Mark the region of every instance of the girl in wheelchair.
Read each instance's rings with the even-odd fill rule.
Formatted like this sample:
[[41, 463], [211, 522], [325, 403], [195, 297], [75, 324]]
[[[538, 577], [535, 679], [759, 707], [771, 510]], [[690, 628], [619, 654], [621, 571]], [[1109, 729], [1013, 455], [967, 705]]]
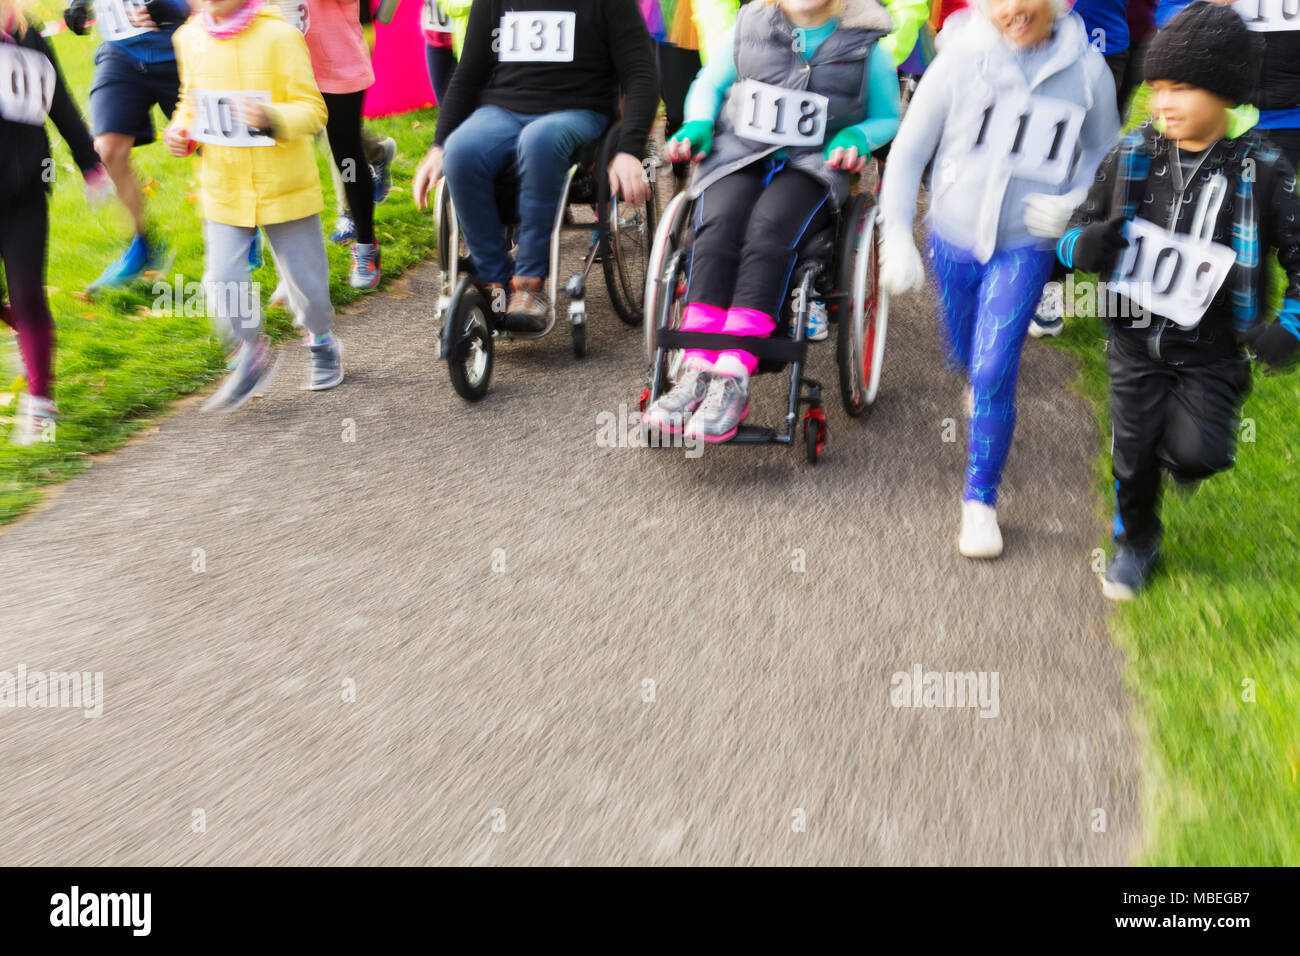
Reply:
[[1101, 55], [1091, 47], [1082, 20], [1071, 12], [1067, 0], [980, 0], [971, 10], [955, 14], [946, 28], [944, 48], [920, 81], [892, 149], [879, 201], [885, 226], [881, 250], [880, 285], [892, 295], [921, 287], [926, 272], [913, 238], [917, 193], [924, 171], [932, 162], [929, 254], [943, 309], [943, 331], [950, 367], [967, 375], [968, 455], [958, 552], [970, 558], [996, 558], [1004, 547], [995, 512], [998, 489], [1015, 428], [1018, 366], [1027, 331], [1054, 263], [1054, 246], [1119, 132], [1113, 79]]
[[[522, 331], [542, 331], [551, 307], [542, 289], [548, 275], [550, 235], [571, 156], [579, 145], [599, 138], [618, 111], [620, 89], [626, 94], [619, 145], [609, 170], [610, 186], [632, 204], [644, 202], [649, 192], [641, 160], [659, 98], [650, 40], [635, 0], [478, 0], [471, 8], [462, 55], [440, 111], [433, 145], [415, 173], [413, 189], [418, 208], [426, 208], [431, 190], [445, 172], [477, 276], [490, 291], [495, 310], [509, 282], [508, 323]], [[495, 178], [512, 163], [520, 181], [517, 256], [512, 264], [494, 194]]]
[[[848, 196], [851, 176], [864, 169], [871, 151], [891, 140], [899, 124], [899, 88], [892, 59], [876, 42], [893, 29], [892, 19], [878, 0], [767, 0], [742, 7], [732, 28], [710, 48], [708, 62], [688, 92], [684, 125], [664, 147], [663, 155], [670, 163], [690, 159], [701, 162], [692, 186], [694, 241], [681, 330], [747, 336], [769, 336], [776, 328], [801, 240], [824, 229]], [[693, 438], [716, 443], [732, 438], [749, 411], [749, 379], [759, 363], [753, 354], [738, 348], [712, 352], [688, 350], [676, 385], [646, 410], [642, 419], [648, 428], [672, 436], [684, 429]]]

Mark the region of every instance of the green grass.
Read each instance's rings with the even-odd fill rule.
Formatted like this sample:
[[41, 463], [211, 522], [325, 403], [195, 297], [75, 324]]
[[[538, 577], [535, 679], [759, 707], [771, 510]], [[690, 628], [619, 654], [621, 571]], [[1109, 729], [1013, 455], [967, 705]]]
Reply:
[[[56, 441], [19, 449], [0, 437], [0, 525], [10, 521], [38, 502], [48, 485], [63, 481], [86, 467], [87, 456], [112, 449], [177, 398], [202, 387], [223, 371], [223, 357], [205, 317], [145, 315], [155, 303], [150, 281], [91, 304], [79, 294], [122, 249], [130, 234], [129, 219], [116, 201], [94, 210], [84, 200], [83, 183], [66, 147], [51, 127], [56, 173], [50, 205], [51, 230], [46, 281], [57, 330], [55, 381], [60, 413]], [[415, 210], [409, 187], [414, 166], [431, 141], [435, 111], [429, 110], [368, 122], [373, 132], [394, 137], [399, 145], [392, 195], [376, 212], [376, 228], [388, 279], [430, 256], [435, 244], [432, 218]], [[188, 281], [200, 281], [204, 269], [200, 224], [193, 199], [197, 160], [174, 159], [160, 142], [132, 151], [135, 168], [147, 187], [149, 216], [173, 245], [177, 256], [166, 280], [179, 273]], [[51, 40], [70, 88], [87, 118], [95, 36], [77, 37], [65, 31]], [[23, 381], [14, 378], [22, 366], [0, 369], [0, 433], [6, 435]], [[338, 307], [359, 297], [346, 285], [348, 250], [330, 244], [331, 290]], [[333, 222], [334, 195], [324, 151], [317, 157], [327, 207], [323, 216], [327, 229]], [[293, 335], [287, 313], [276, 308], [267, 315], [268, 332], [279, 340]], [[269, 262], [253, 275], [262, 285], [264, 302], [276, 284], [275, 273]], [[9, 329], [0, 324], [0, 352], [18, 358]], [[155, 109], [155, 126], [162, 129], [162, 115]]]
[[[1145, 594], [1113, 615], [1110, 630], [1127, 658], [1126, 683], [1137, 702], [1137, 726], [1143, 754], [1142, 800], [1145, 839], [1136, 861], [1151, 865], [1300, 865], [1300, 513], [1299, 509], [1300, 373], [1264, 376], [1257, 371], [1253, 391], [1243, 408], [1243, 436], [1235, 469], [1206, 481], [1195, 497], [1166, 496], [1161, 509], [1165, 525], [1164, 564]], [[1103, 349], [1104, 331], [1096, 320], [1074, 319], [1056, 344], [1079, 360], [1078, 389], [1096, 406], [1100, 454], [1096, 478], [1104, 532], [1098, 540], [1108, 548], [1113, 489], [1110, 475], [1108, 381]]]

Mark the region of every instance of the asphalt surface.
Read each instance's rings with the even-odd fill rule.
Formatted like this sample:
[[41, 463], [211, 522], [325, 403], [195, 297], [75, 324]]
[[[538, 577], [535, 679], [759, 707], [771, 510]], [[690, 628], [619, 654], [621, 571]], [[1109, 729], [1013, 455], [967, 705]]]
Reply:
[[[0, 864], [1122, 864], [1139, 841], [1137, 765], [1119, 654], [1107, 641], [1104, 604], [1088, 564], [1103, 521], [1090, 489], [1097, 438], [1086, 404], [1067, 390], [1073, 367], [1064, 355], [1032, 342], [1024, 354], [1019, 425], [999, 506], [1007, 553], [997, 562], [973, 563], [956, 554], [964, 455], [963, 384], [942, 369], [930, 291], [893, 302], [882, 394], [869, 420], [849, 420], [828, 388], [829, 446], [815, 469], [792, 447], [712, 447], [695, 460], [676, 450], [599, 446], [598, 416], [636, 405], [644, 373], [640, 333], [615, 319], [598, 280], [590, 300], [591, 355], [575, 361], [563, 325], [543, 340], [502, 345], [489, 398], [471, 407], [456, 396], [433, 350], [437, 267], [426, 264], [340, 322], [348, 380], [331, 393], [302, 392], [308, 354], [294, 342], [274, 387], [233, 416], [203, 415], [194, 404], [62, 489], [50, 507], [0, 532], [0, 670], [103, 672], [103, 716], [68, 709], [0, 708]], [[893, 674], [922, 670], [997, 673], [997, 710], [891, 706]], [[782, 412], [785, 376], [765, 376], [756, 387], [753, 420], [775, 422]], [[814, 345], [810, 374], [834, 383], [833, 344]], [[956, 422], [956, 442], [944, 442], [945, 418]]]

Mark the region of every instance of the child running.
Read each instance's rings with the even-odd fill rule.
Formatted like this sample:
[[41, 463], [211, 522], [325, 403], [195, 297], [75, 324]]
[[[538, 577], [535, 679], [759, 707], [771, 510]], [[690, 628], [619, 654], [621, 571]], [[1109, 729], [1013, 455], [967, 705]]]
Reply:
[[[709, 60], [687, 96], [686, 122], [662, 150], [668, 161], [703, 160], [691, 186], [696, 234], [681, 329], [744, 336], [768, 336], [775, 330], [801, 240], [827, 226], [849, 194], [850, 176], [863, 170], [872, 151], [892, 139], [899, 126], [899, 87], [891, 56], [876, 42], [894, 28], [892, 18], [877, 0], [782, 0], [742, 6], [734, 26], [709, 50]], [[644, 424], [663, 435], [685, 434], [711, 443], [731, 439], [749, 412], [749, 381], [758, 364], [754, 354], [733, 348], [717, 352], [687, 350], [678, 383], [643, 413]]]
[[[932, 157], [929, 251], [944, 313], [943, 331], [950, 365], [968, 377], [968, 456], [958, 551], [969, 558], [995, 558], [1004, 550], [996, 513], [998, 489], [1014, 433], [1019, 362], [1028, 326], [1054, 261], [1052, 249], [1118, 132], [1114, 79], [1102, 57], [1090, 47], [1081, 20], [1060, 0], [982, 0], [978, 7], [952, 17], [941, 52], [922, 78], [894, 144], [880, 199], [884, 230], [879, 281], [892, 295], [919, 288], [926, 272], [912, 233], [919, 183]], [[970, 19], [955, 30], [957, 16]]]
[[342, 382], [342, 345], [331, 333], [334, 315], [329, 295], [329, 275], [320, 217], [323, 202], [312, 139], [326, 124], [326, 107], [316, 87], [308, 51], [302, 35], [259, 0], [200, 0], [201, 14], [176, 33], [176, 43], [182, 78], [181, 98], [165, 139], [173, 155], [185, 156], [201, 145], [200, 195], [205, 239], [205, 288], [210, 316], [228, 324], [229, 337], [238, 345], [231, 358], [231, 373], [204, 408], [231, 411], [243, 405], [267, 380], [274, 370], [269, 342], [262, 332], [260, 297], [251, 283], [248, 254], [259, 226], [264, 229], [287, 288], [290, 308], [310, 334], [311, 369], [307, 389], [329, 389]]
[[20, 446], [53, 439], [57, 410], [53, 397], [54, 325], [45, 292], [45, 272], [49, 229], [47, 198], [55, 173], [45, 126], [47, 115], [67, 143], [91, 193], [105, 195], [109, 180], [93, 147], [90, 134], [65, 84], [53, 52], [41, 36], [40, 27], [25, 16], [23, 0], [0, 0], [0, 76], [6, 79], [0, 90], [0, 143], [4, 143], [0, 185], [0, 317], [16, 331], [29, 391], [20, 396], [17, 418], [9, 439]]
[[[1202, 479], [1233, 466], [1240, 406], [1250, 388], [1251, 370], [1243, 342], [1270, 366], [1287, 366], [1300, 355], [1300, 206], [1293, 169], [1279, 148], [1254, 129], [1233, 128], [1239, 117], [1231, 108], [1250, 97], [1259, 79], [1262, 43], [1232, 8], [1197, 1], [1175, 16], [1151, 41], [1144, 65], [1155, 119], [1125, 136], [1105, 160], [1088, 195], [1057, 247], [1063, 264], [1109, 277], [1117, 295], [1108, 344], [1117, 506], [1115, 553], [1104, 574], [1103, 593], [1112, 600], [1130, 600], [1145, 587], [1159, 556], [1162, 527], [1157, 511], [1164, 469], [1176, 486], [1193, 487]], [[1271, 254], [1274, 249], [1287, 277], [1277, 321], [1264, 320]]]
[[[95, 72], [89, 96], [95, 147], [134, 226], [134, 237], [124, 252], [86, 289], [89, 293], [125, 286], [139, 279], [146, 271], [165, 272], [170, 265], [170, 253], [165, 243], [151, 231], [146, 217], [143, 191], [130, 163], [131, 149], [152, 144], [156, 137], [150, 113], [155, 103], [169, 119], [177, 101], [179, 81], [172, 36], [191, 14], [186, 0], [150, 0], [146, 3], [121, 0], [94, 0], [94, 14], [102, 41], [95, 54]], [[75, 0], [64, 13], [65, 22], [74, 33], [85, 34], [91, 5], [90, 0]]]

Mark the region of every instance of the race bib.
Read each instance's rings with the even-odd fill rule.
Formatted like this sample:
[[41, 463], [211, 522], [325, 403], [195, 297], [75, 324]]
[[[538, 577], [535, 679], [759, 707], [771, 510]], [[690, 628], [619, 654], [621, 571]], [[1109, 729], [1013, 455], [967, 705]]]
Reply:
[[737, 115], [735, 119], [737, 133], [744, 138], [764, 143], [788, 146], [816, 147], [822, 145], [825, 133], [829, 102], [826, 96], [806, 91], [793, 90], [748, 79], [740, 83], [737, 92]]
[[1236, 258], [1234, 250], [1216, 243], [1197, 242], [1187, 235], [1174, 235], [1146, 220], [1138, 218], [1126, 222], [1124, 232], [1129, 241], [1116, 266], [1111, 281], [1113, 290], [1124, 295], [1148, 312], [1166, 316], [1181, 328], [1190, 329], [1198, 325], [1226, 278]]
[[295, 27], [299, 32], [305, 35], [310, 27], [310, 13], [305, 0], [277, 0], [277, 8], [281, 15], [290, 25]]
[[454, 33], [451, 17], [442, 8], [441, 3], [436, 0], [423, 0], [421, 23], [422, 29], [427, 32], [448, 33]]
[[999, 166], [1006, 164], [1015, 178], [1054, 185], [1062, 183], [1070, 171], [1085, 111], [1081, 106], [1058, 99], [1028, 94], [1017, 96], [1000, 96], [978, 115], [971, 155], [987, 155]]
[[574, 41], [576, 22], [576, 12], [507, 12], [502, 15], [497, 38], [499, 62], [572, 62], [574, 58]]
[[1233, 5], [1250, 30], [1261, 32], [1268, 32], [1300, 30], [1300, 0], [1237, 0]]
[[94, 0], [96, 21], [103, 39], [109, 41], [118, 41], [151, 32], [148, 28], [133, 27], [128, 17], [124, 0]]
[[56, 81], [56, 71], [50, 60], [38, 52], [9, 43], [0, 43], [0, 116], [9, 121], [32, 126], [42, 126], [51, 107]]
[[239, 117], [237, 107], [241, 99], [247, 98], [270, 104], [271, 100], [270, 93], [266, 91], [226, 91], [192, 90], [191, 96], [195, 104], [195, 119], [189, 136], [194, 141], [215, 145], [237, 147], [271, 146], [276, 142], [272, 137], [253, 133]]

